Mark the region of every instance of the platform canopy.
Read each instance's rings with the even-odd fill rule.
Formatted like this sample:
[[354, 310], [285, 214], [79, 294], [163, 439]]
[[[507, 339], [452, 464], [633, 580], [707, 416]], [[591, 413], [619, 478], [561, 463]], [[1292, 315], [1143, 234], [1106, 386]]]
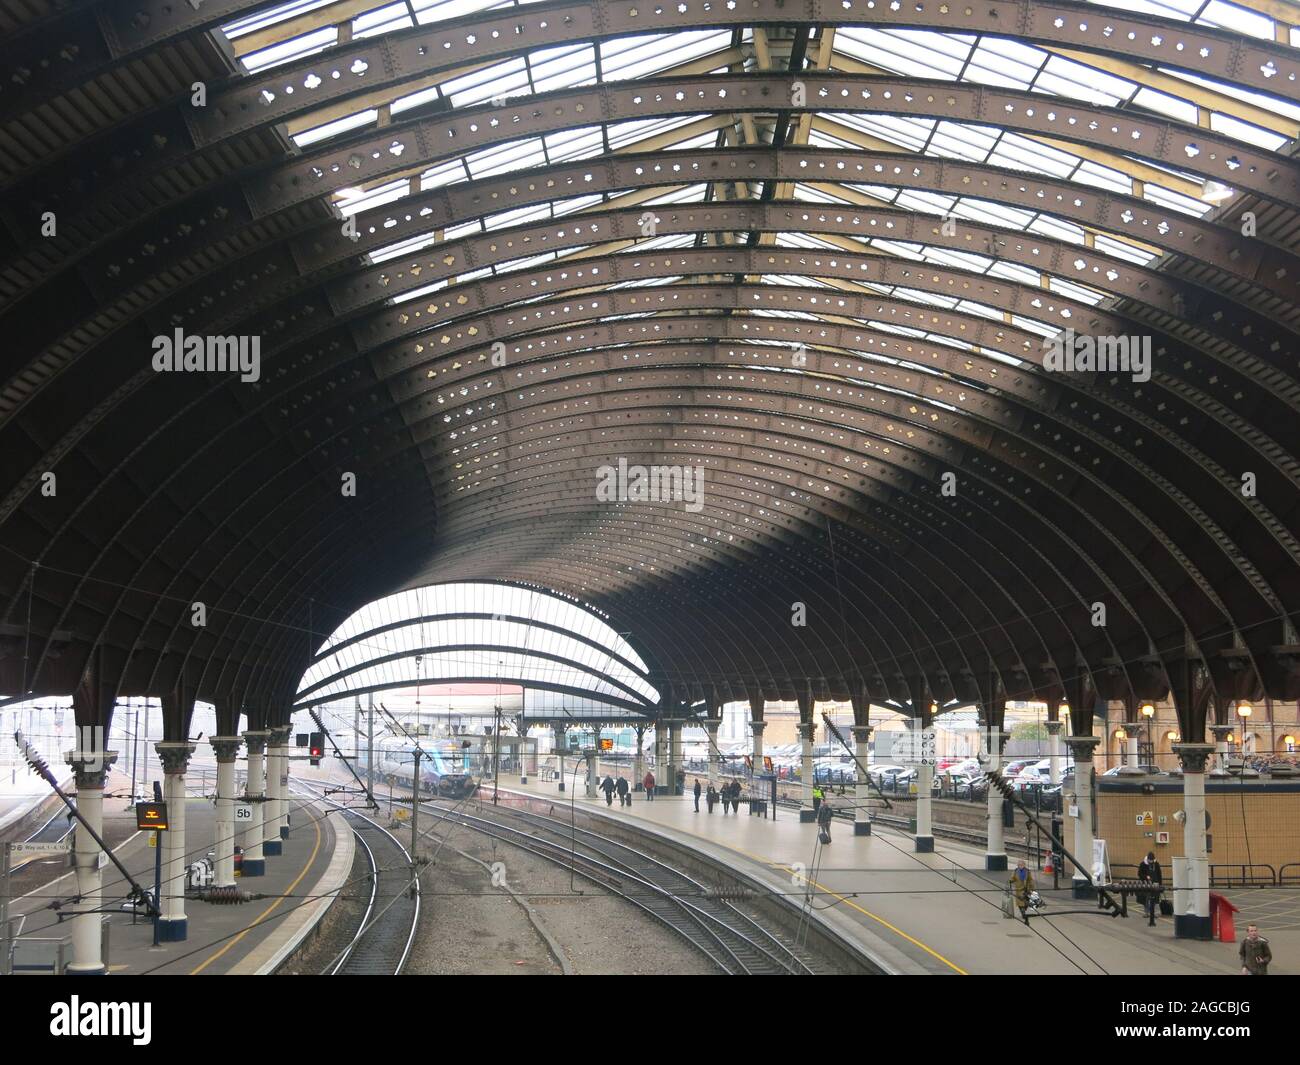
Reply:
[[[1062, 0], [546, 0], [541, 3], [203, 0], [0, 0], [0, 185], [0, 360], [0, 691], [138, 693], [181, 690], [239, 705], [290, 706], [325, 637], [367, 601], [432, 584], [498, 579], [564, 594], [626, 633], [662, 702], [834, 696], [926, 706], [954, 699], [1141, 700], [1172, 690], [1181, 705], [1300, 693], [1300, 462], [1300, 253], [1300, 34], [1295, 5], [1274, 0], [1129, 0], [1122, 7]], [[663, 475], [669, 498], [641, 499], [649, 476]]]

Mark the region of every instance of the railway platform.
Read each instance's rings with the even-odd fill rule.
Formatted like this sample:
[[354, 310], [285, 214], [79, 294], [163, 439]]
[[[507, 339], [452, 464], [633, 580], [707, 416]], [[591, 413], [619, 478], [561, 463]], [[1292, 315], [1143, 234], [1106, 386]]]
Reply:
[[[255, 895], [253, 901], [220, 905], [191, 899], [187, 903], [188, 935], [185, 940], [154, 945], [151, 921], [122, 908], [128, 890], [120, 872], [111, 862], [104, 867], [105, 959], [109, 974], [150, 975], [266, 974], [274, 971], [323, 918], [335, 894], [346, 884], [352, 869], [353, 837], [339, 814], [323, 810], [304, 796], [294, 795], [291, 804], [292, 829], [279, 857], [267, 859], [264, 876], [236, 879], [237, 889]], [[39, 887], [18, 886], [24, 893], [10, 904], [10, 916], [17, 919], [19, 943], [15, 956], [17, 972], [30, 972], [23, 963], [42, 963], [56, 955], [58, 939], [71, 937], [71, 921], [59, 923], [50, 903], [70, 900], [76, 889], [71, 871], [53, 878], [56, 859], [47, 860], [27, 870], [24, 876], [41, 880]], [[145, 832], [131, 832], [135, 811], [124, 798], [104, 800], [104, 831], [118, 858], [142, 886], [153, 889], [155, 852]], [[191, 844], [191, 862], [211, 850], [215, 818], [214, 806], [205, 796], [187, 798], [187, 842]]]
[[[637, 792], [631, 807], [607, 806], [603, 797], [586, 798], [581, 787], [559, 792], [554, 782], [502, 783], [502, 790], [548, 798], [599, 817], [632, 822], [648, 833], [660, 834], [749, 872], [778, 891], [804, 893], [811, 887], [812, 905], [875, 955], [886, 968], [903, 974], [996, 975], [1066, 974], [1113, 975], [1226, 975], [1238, 973], [1236, 944], [1175, 939], [1169, 919], [1148, 928], [1144, 917], [1110, 918], [1070, 898], [1068, 879], [1060, 892], [1051, 890], [1051, 876], [1039, 877], [1039, 889], [1046, 902], [1045, 915], [1026, 923], [1002, 916], [1003, 874], [985, 872], [983, 849], [936, 838], [934, 853], [916, 854], [909, 834], [879, 825], [871, 836], [853, 836], [851, 824], [834, 824], [830, 846], [816, 847], [816, 825], [799, 823], [797, 811], [779, 808], [774, 819], [694, 810], [691, 797], [661, 796], [649, 803]], [[1300, 953], [1300, 930], [1277, 929], [1265, 921], [1279, 974], [1296, 970], [1291, 960]], [[1259, 890], [1229, 893], [1240, 908], [1240, 930], [1269, 894]]]

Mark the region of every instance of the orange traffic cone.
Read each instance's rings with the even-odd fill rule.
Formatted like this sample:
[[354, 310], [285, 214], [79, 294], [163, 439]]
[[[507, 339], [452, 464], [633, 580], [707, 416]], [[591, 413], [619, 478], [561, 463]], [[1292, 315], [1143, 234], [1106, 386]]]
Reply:
[[1052, 851], [1047, 853], [1045, 864], [1043, 868], [1043, 873], [1054, 873], [1054, 868], [1052, 856]]

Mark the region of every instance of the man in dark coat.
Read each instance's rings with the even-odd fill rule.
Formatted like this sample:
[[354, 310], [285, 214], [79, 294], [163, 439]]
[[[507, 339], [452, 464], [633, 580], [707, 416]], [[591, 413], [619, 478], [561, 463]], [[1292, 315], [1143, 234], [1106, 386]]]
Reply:
[[696, 777], [694, 784], [693, 792], [694, 802], [694, 812], [699, 812], [699, 807], [702, 789], [699, 779]]
[[1138, 867], [1138, 880], [1148, 886], [1142, 891], [1142, 901], [1148, 917], [1149, 926], [1154, 926], [1156, 922], [1156, 914], [1163, 884], [1162, 869], [1153, 852], [1149, 852]]
[[625, 777], [621, 776], [617, 779], [615, 787], [620, 800], [620, 806], [626, 806], [630, 805], [630, 787]]
[[600, 786], [605, 794], [607, 806], [612, 806], [613, 795], [616, 787], [613, 777], [607, 774]]
[[830, 830], [834, 811], [831, 804], [824, 799], [816, 813], [820, 839], [823, 844], [831, 843]]

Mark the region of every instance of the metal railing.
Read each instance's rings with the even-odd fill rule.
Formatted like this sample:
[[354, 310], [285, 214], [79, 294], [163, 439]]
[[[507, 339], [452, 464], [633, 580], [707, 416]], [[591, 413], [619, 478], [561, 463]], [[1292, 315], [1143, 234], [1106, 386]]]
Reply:
[[[1276, 886], [1278, 882], [1278, 873], [1272, 865], [1265, 863], [1210, 864], [1210, 884], [1220, 886]], [[1230, 871], [1225, 873], [1217, 872], [1220, 870]]]

